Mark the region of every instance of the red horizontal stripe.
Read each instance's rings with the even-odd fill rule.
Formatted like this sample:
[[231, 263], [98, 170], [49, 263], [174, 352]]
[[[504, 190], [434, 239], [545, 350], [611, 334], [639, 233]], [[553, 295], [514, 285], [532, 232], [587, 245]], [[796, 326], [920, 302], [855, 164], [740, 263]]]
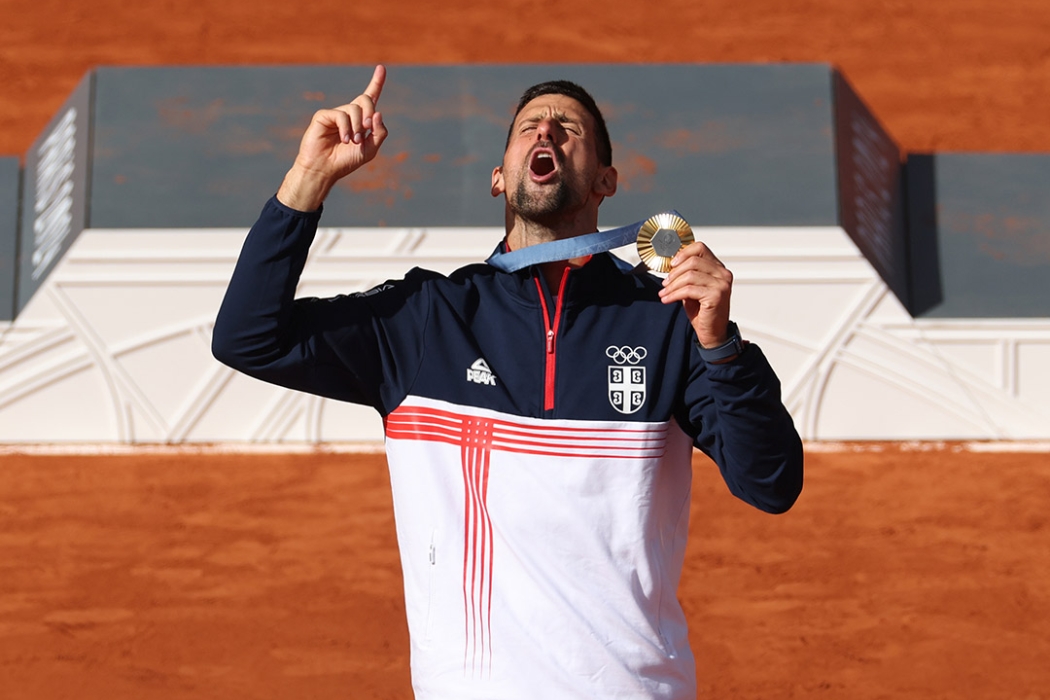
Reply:
[[[388, 420], [400, 420], [404, 418], [424, 417], [460, 426], [465, 421], [476, 420], [474, 416], [459, 414], [449, 411], [424, 407], [401, 407], [388, 415]], [[575, 435], [579, 433], [602, 433], [611, 432], [607, 429], [557, 426], [550, 426], [520, 423], [492, 418], [491, 424], [496, 427], [522, 430], [532, 434], [565, 432]], [[662, 426], [657, 428], [617, 429], [615, 433], [630, 434], [646, 434], [663, 433], [666, 429]]]
[[[562, 436], [557, 438], [520, 431], [507, 431], [495, 430], [484, 438], [488, 441], [506, 445], [568, 445], [605, 446], [628, 450], [662, 447], [666, 442], [666, 436], [664, 432], [648, 434], [644, 437], [619, 437], [614, 433], [606, 437], [590, 436]], [[472, 440], [477, 433], [465, 432], [457, 427], [435, 425], [413, 421], [388, 421], [386, 432], [389, 437], [430, 436], [436, 439], [446, 438]]]
[[484, 444], [503, 451], [544, 456], [628, 458], [661, 456], [666, 443], [666, 428], [613, 430], [596, 428], [576, 428], [561, 426], [543, 426], [500, 420], [483, 419], [492, 431], [481, 434], [476, 430], [478, 417], [423, 407], [407, 407], [398, 409], [387, 416], [386, 433], [389, 439], [417, 440], [457, 445]]
[[[425, 418], [427, 423], [441, 424], [451, 427], [460, 427], [466, 421], [475, 420], [473, 416], [420, 407], [400, 408], [389, 414], [388, 420], [400, 421], [418, 419], [413, 422], [423, 422], [417, 418]], [[495, 419], [491, 423], [493, 427], [506, 428], [509, 432], [516, 429], [525, 434], [567, 433], [572, 436], [578, 438], [580, 433], [608, 433], [612, 430], [597, 428], [581, 428], [561, 426], [549, 426], [520, 423]], [[642, 435], [663, 434], [667, 429], [662, 426], [657, 428], [619, 429], [613, 431], [618, 434], [638, 434]]]

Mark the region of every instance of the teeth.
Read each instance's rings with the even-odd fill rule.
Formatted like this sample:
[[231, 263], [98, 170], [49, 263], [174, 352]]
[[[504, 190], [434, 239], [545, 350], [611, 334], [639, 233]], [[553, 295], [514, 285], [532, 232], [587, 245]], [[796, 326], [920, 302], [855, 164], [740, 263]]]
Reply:
[[552, 158], [551, 154], [547, 153], [538, 153], [536, 157], [537, 157], [537, 159], [543, 158], [548, 159]]

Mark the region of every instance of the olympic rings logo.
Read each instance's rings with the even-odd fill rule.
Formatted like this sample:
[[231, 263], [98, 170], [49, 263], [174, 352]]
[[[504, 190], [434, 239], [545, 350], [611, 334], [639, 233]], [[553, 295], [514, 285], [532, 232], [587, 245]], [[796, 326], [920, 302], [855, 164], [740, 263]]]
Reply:
[[619, 346], [609, 346], [606, 351], [606, 356], [618, 364], [626, 364], [635, 365], [647, 357], [647, 351], [645, 347], [641, 347], [633, 348], [629, 346], [617, 347]]

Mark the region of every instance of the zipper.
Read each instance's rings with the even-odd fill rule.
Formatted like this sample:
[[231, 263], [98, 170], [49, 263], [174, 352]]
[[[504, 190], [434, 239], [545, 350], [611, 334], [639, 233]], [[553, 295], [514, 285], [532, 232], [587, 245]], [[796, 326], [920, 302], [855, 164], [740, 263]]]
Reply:
[[552, 323], [543, 287], [538, 275], [534, 279], [539, 293], [545, 326], [546, 350], [544, 391], [544, 411], [553, 411], [555, 403], [556, 342], [561, 319], [564, 295], [571, 266], [566, 265], [563, 271], [555, 304], [555, 309]]
[[436, 558], [436, 547], [435, 543], [436, 533], [436, 529], [432, 529], [430, 542], [428, 552], [428, 558], [429, 564], [427, 578], [427, 603], [425, 623], [424, 640], [429, 642], [431, 635], [431, 625], [434, 602], [434, 585]]

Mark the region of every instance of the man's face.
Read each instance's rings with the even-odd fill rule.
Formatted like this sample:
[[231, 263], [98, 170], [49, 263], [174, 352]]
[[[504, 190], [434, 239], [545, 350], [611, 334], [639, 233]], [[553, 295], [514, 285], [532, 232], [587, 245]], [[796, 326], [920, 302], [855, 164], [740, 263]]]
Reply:
[[509, 208], [522, 218], [540, 222], [550, 221], [559, 215], [575, 211], [588, 204], [598, 205], [603, 197], [611, 195], [615, 190], [615, 171], [610, 167], [601, 165], [598, 161], [594, 120], [588, 111], [574, 99], [561, 95], [543, 95], [527, 103], [515, 119], [502, 167], [493, 171], [493, 195], [506, 194]]

